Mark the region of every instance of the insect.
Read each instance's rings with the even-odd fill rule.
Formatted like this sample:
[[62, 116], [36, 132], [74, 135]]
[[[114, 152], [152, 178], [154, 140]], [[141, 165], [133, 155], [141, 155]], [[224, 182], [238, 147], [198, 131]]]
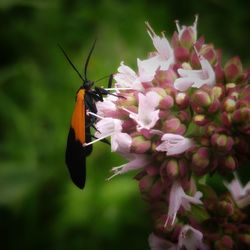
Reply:
[[[76, 93], [75, 105], [71, 120], [71, 123], [68, 135], [65, 158], [69, 173], [74, 184], [81, 189], [83, 189], [85, 185], [86, 179], [86, 157], [90, 155], [92, 151], [92, 145], [84, 146], [85, 143], [90, 143], [92, 138], [96, 138], [91, 134], [90, 128], [92, 127], [95, 129], [94, 125], [96, 120], [95, 116], [88, 115], [88, 111], [93, 113], [97, 113], [96, 101], [103, 101], [103, 95], [110, 94], [108, 90], [95, 86], [94, 88], [94, 81], [88, 80], [87, 75], [87, 70], [89, 62], [91, 56], [95, 46], [96, 40], [95, 40], [90, 50], [85, 63], [84, 70], [84, 75], [82, 76], [72, 62], [62, 47], [58, 45], [61, 50], [68, 61], [72, 67], [76, 72], [82, 81], [82, 84]], [[95, 81], [95, 82], [99, 81], [105, 78], [109, 77], [108, 87], [112, 86], [112, 74]], [[102, 141], [108, 144], [108, 141], [104, 140]]]

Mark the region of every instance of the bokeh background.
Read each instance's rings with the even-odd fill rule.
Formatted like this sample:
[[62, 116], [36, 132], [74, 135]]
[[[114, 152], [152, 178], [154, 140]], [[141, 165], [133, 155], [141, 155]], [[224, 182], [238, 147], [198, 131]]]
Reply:
[[147, 52], [154, 49], [146, 32], [144, 21], [148, 20], [157, 32], [164, 30], [169, 38], [175, 29], [174, 19], [179, 19], [182, 24], [192, 24], [196, 13], [200, 16], [198, 27], [199, 35], [204, 34], [207, 42], [213, 42], [215, 46], [223, 48], [225, 59], [238, 54], [246, 67], [250, 65], [249, 43], [250, 39], [249, 1], [232, 0], [172, 1], [128, 0], [124, 1], [106, 0], [0, 0], [0, 216], [0, 249], [32, 249], [62, 250], [70, 249], [79, 250], [120, 249], [141, 250], [148, 249], [147, 239], [151, 226], [147, 208], [139, 194], [136, 181], [132, 179], [134, 174], [116, 177], [110, 182], [104, 181], [110, 174], [110, 168], [119, 165], [124, 161], [116, 155], [111, 153], [109, 147], [100, 143], [95, 145], [93, 154], [88, 158], [87, 181], [84, 191], [78, 190], [70, 181], [64, 161], [65, 145], [76, 91], [80, 85], [79, 78], [71, 68], [58, 48], [57, 42], [63, 46], [77, 67], [82, 70], [84, 61], [92, 43], [97, 36], [98, 42], [89, 66], [88, 74], [92, 81], [115, 71], [122, 60], [136, 70], [136, 58], [146, 58]]

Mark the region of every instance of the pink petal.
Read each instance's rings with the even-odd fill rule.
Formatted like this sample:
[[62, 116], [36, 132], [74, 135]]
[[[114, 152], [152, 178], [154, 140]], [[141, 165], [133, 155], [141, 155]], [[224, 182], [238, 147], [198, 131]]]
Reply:
[[168, 214], [168, 218], [165, 224], [166, 226], [170, 220], [171, 225], [173, 225], [178, 211], [181, 206], [185, 207], [184, 208], [184, 209], [189, 210], [190, 208], [190, 204], [188, 203], [198, 204], [202, 204], [201, 200], [200, 202], [201, 193], [199, 192], [196, 193], [194, 197], [185, 194], [185, 193], [181, 185], [177, 181], [173, 183], [173, 184], [170, 191], [169, 202]]
[[142, 90], [144, 89], [141, 83], [139, 78], [135, 72], [132, 69], [125, 65], [124, 65], [122, 61], [121, 64], [119, 68], [118, 69], [118, 73], [114, 75], [114, 79], [118, 82], [116, 82], [116, 86], [122, 88], [127, 88], [125, 87], [132, 88], [138, 90]]
[[112, 136], [111, 137], [111, 151], [113, 152], [117, 151], [121, 153], [128, 153], [130, 149], [132, 143], [132, 139], [131, 136], [125, 133], [117, 133]]
[[207, 250], [209, 249], [207, 245], [206, 245], [202, 242], [203, 238], [203, 234], [201, 232], [194, 228], [188, 225], [184, 225], [181, 230], [180, 234], [179, 235], [178, 245], [179, 249], [182, 249], [182, 247], [185, 247], [185, 249], [196, 250], [196, 249], [203, 250]]
[[180, 135], [169, 133], [167, 133], [163, 135], [161, 139], [163, 142], [155, 149], [158, 151], [165, 151], [168, 156], [180, 154], [184, 152], [190, 148], [194, 145], [192, 140], [188, 138], [186, 138]]

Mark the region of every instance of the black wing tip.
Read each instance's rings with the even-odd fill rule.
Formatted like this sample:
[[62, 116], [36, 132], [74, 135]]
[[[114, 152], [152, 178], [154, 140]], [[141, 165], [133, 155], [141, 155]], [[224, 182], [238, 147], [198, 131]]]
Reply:
[[72, 178], [72, 175], [71, 178], [72, 181], [75, 185], [77, 187], [82, 190], [83, 190], [85, 186], [85, 182], [81, 182], [81, 180], [79, 183], [79, 180], [76, 180]]

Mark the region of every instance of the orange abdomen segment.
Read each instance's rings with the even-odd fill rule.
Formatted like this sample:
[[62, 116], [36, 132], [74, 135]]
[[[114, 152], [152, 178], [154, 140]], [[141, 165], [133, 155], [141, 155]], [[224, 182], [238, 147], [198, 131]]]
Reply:
[[79, 141], [83, 144], [85, 143], [85, 104], [84, 100], [85, 96], [85, 90], [83, 89], [81, 89], [77, 92], [75, 105], [74, 109], [71, 122], [71, 126], [73, 129], [75, 133], [75, 139]]

